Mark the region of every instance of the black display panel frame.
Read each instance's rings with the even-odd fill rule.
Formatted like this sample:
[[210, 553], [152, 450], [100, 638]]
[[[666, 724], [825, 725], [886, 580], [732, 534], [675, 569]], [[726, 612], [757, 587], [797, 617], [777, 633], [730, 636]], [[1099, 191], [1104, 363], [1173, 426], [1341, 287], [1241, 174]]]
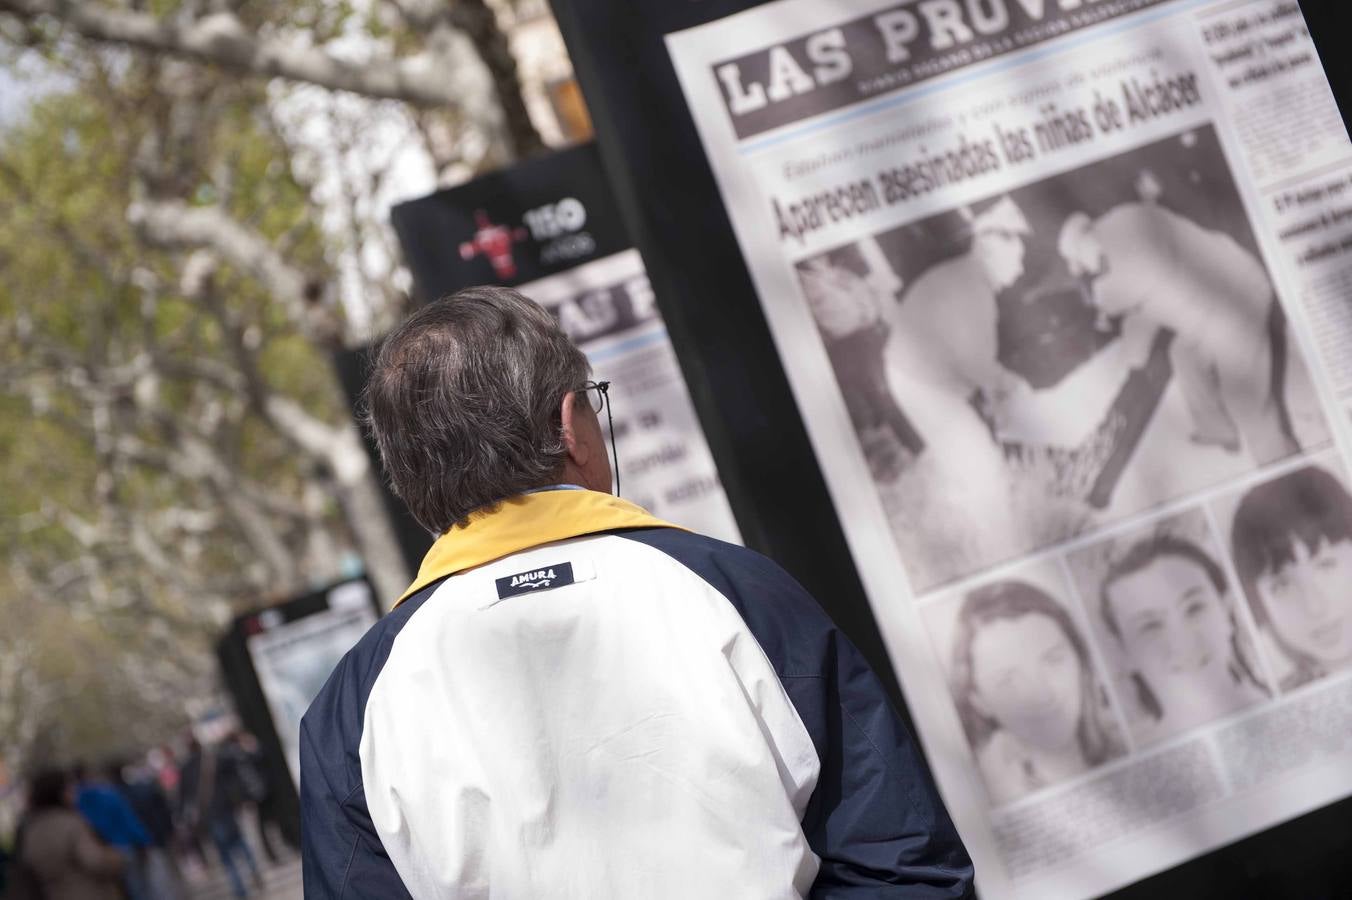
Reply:
[[[739, 523], [748, 544], [779, 561], [804, 583], [876, 667], [905, 715], [905, 705], [778, 354], [664, 41], [664, 36], [764, 4], [753, 0], [550, 0], [593, 118], [598, 143], [618, 204], [646, 266]], [[1328, 898], [1352, 895], [1352, 798], [1344, 799], [1135, 883], [1111, 895], [1118, 898], [1209, 897]], [[1352, 103], [1352, 59], [1341, 50], [1337, 4], [1300, 1], [1346, 123]]]
[[554, 9], [593, 115], [599, 148], [620, 210], [649, 271], [663, 316], [745, 543], [785, 566], [814, 595], [875, 668], [903, 715], [909, 716], [824, 481], [693, 125], [685, 108], [662, 38], [665, 33], [725, 16], [754, 4], [707, 0], [679, 4], [641, 0], [603, 4], [555, 0]]
[[369, 592], [373, 611], [378, 619], [383, 613], [374, 586], [363, 576], [338, 581], [283, 601], [259, 607], [237, 615], [216, 642], [215, 651], [224, 686], [232, 698], [240, 724], [257, 738], [273, 796], [271, 800], [285, 840], [296, 849], [300, 847], [300, 800], [288, 766], [283, 745], [248, 649], [248, 638], [262, 629], [260, 617], [272, 617], [276, 624], [288, 624], [329, 609], [329, 594], [347, 584], [364, 584]]
[[594, 143], [589, 142], [536, 157], [453, 187], [398, 204], [391, 210], [391, 219], [414, 281], [416, 299], [423, 303], [472, 285], [495, 284], [514, 288], [629, 249], [632, 245], [614, 201]]

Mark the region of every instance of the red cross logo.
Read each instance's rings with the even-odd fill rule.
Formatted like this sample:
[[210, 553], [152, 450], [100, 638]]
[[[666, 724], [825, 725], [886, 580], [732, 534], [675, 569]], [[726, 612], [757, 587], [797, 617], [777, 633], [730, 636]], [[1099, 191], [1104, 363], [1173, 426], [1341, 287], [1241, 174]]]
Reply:
[[517, 269], [513, 254], [513, 244], [526, 239], [528, 233], [524, 227], [513, 228], [493, 223], [484, 210], [476, 210], [474, 214], [477, 230], [472, 239], [459, 245], [459, 251], [463, 260], [470, 260], [480, 255], [486, 255], [499, 280], [509, 280], [515, 277]]

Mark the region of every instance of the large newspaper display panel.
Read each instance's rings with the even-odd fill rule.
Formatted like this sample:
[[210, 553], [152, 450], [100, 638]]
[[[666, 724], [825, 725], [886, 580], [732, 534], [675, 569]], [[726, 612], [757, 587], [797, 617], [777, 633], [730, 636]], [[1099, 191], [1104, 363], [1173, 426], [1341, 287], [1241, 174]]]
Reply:
[[669, 50], [942, 792], [973, 853], [985, 897], [1056, 898], [1100, 894], [1352, 793], [1352, 504], [1346, 462], [1352, 363], [1352, 149], [1297, 4], [1288, 0], [782, 0], [667, 37]]

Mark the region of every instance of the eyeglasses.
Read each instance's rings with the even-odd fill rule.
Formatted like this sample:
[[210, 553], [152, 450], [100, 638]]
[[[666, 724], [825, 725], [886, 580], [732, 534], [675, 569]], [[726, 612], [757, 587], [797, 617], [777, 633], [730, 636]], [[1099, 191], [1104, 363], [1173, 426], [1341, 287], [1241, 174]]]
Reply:
[[620, 497], [620, 472], [615, 440], [615, 433], [608, 392], [611, 381], [587, 381], [582, 388], [578, 389], [574, 393], [583, 395], [593, 412], [599, 414], [603, 406], [607, 416], [607, 425], [610, 437], [614, 466], [613, 470], [615, 485], [615, 495]]
[[574, 392], [584, 395], [593, 412], [600, 413], [608, 397], [608, 392], [611, 382], [607, 381], [598, 382], [592, 381], [587, 381], [582, 388]]

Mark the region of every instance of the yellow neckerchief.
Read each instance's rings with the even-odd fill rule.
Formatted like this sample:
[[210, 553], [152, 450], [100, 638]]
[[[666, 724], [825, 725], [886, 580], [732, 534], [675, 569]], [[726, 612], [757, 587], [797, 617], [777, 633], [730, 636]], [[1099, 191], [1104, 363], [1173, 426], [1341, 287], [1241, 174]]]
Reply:
[[474, 512], [466, 525], [453, 527], [436, 541], [425, 556], [415, 580], [394, 605], [398, 605], [413, 594], [439, 579], [533, 547], [582, 535], [628, 528], [679, 527], [654, 517], [640, 507], [609, 494], [586, 490], [561, 489], [524, 494], [501, 501], [496, 506]]

